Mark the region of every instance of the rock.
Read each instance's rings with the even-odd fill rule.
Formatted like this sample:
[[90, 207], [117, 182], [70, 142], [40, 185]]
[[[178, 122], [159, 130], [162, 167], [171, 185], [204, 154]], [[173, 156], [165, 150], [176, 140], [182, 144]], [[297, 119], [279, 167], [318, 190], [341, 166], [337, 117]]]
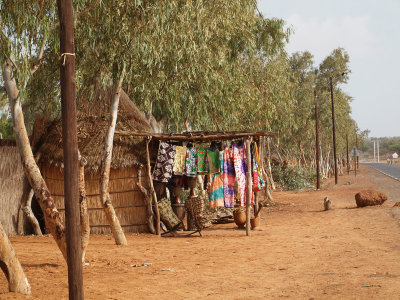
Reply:
[[396, 202], [393, 207], [400, 207], [400, 202]]
[[356, 203], [358, 207], [370, 206], [379, 205], [383, 204], [388, 198], [387, 195], [378, 191], [372, 190], [363, 190], [355, 195], [355, 197]]

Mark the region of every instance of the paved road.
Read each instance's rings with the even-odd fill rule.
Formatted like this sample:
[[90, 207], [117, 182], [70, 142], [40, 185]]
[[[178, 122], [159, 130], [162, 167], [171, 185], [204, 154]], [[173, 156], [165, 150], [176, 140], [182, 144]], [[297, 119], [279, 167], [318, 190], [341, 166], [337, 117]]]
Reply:
[[361, 163], [362, 165], [366, 165], [372, 167], [376, 169], [382, 173], [399, 181], [400, 181], [400, 166], [388, 164], [386, 163]]

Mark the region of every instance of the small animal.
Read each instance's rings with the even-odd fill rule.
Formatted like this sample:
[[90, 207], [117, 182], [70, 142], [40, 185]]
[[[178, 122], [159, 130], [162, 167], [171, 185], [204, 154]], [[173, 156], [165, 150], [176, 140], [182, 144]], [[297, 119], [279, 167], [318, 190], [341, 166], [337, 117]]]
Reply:
[[330, 199], [327, 198], [329, 197], [325, 197], [324, 200], [324, 210], [326, 211], [331, 209], [331, 205], [332, 203]]

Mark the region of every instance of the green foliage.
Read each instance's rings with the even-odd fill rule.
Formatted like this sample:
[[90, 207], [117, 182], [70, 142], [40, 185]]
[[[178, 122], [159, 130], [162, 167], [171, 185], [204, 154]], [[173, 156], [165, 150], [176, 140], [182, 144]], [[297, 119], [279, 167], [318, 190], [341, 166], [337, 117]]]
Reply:
[[[314, 66], [313, 55], [307, 51], [289, 56], [284, 49], [290, 35], [290, 30], [284, 30], [284, 20], [263, 18], [256, 12], [253, 0], [237, 1], [222, 0], [218, 1], [148, 1], [74, 0], [75, 18], [76, 80], [78, 100], [82, 94], [89, 102], [98, 89], [114, 84], [125, 64], [126, 72], [123, 88], [145, 113], [167, 121], [167, 130], [178, 132], [184, 129], [185, 121], [195, 130], [268, 130], [276, 133], [277, 151], [287, 157], [296, 158], [306, 167], [314, 158], [315, 149], [314, 88], [317, 92], [320, 115], [320, 135], [322, 152], [326, 153], [331, 148], [332, 132], [329, 77], [333, 78], [336, 118], [338, 153], [345, 153], [345, 136], [349, 136], [349, 145], [355, 145], [355, 132], [361, 146], [363, 135], [350, 115], [350, 103], [352, 98], [341, 89], [341, 84], [346, 84], [349, 74], [340, 75], [348, 70], [349, 56], [343, 48], [337, 48], [318, 66]], [[59, 71], [60, 57], [58, 18], [56, 1], [28, 0], [1, 0], [0, 5], [0, 64], [11, 59], [15, 65], [13, 70], [18, 86], [28, 128], [32, 125], [37, 114], [47, 114], [50, 118], [58, 115], [60, 111]], [[36, 72], [32, 74], [32, 66], [38, 63], [38, 56], [43, 45], [43, 62]], [[0, 112], [7, 103], [4, 93], [0, 95]]]
[[4, 140], [5, 139], [12, 139], [13, 137], [13, 129], [12, 122], [10, 118], [7, 119], [5, 114], [4, 113], [1, 117], [0, 115], [0, 132]]
[[288, 190], [297, 190], [305, 188], [310, 187], [310, 182], [314, 181], [315, 174], [310, 169], [296, 165], [294, 166], [282, 164], [278, 164], [273, 166], [272, 170], [273, 178], [283, 189]]

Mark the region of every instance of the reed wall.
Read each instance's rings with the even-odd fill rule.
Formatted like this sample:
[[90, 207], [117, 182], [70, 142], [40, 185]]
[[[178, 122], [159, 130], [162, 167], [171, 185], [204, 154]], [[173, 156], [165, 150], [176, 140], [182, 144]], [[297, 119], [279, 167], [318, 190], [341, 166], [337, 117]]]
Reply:
[[0, 143], [0, 221], [8, 235], [13, 235], [18, 233], [18, 222], [19, 218], [23, 218], [23, 214], [20, 210], [21, 199], [23, 191], [23, 185], [24, 173], [18, 150], [16, 146], [2, 146]]
[[[147, 214], [143, 196], [137, 185], [138, 176], [137, 167], [129, 167], [122, 169], [111, 169], [110, 174], [109, 190], [113, 205], [124, 232], [138, 233], [143, 232], [148, 232], [148, 227], [146, 222]], [[96, 234], [111, 233], [110, 227], [103, 209], [100, 198], [100, 172], [95, 173], [85, 173], [85, 184], [88, 203], [88, 210], [91, 232]], [[51, 193], [54, 198], [55, 204], [63, 219], [65, 218], [63, 170], [56, 166], [52, 165], [44, 165], [41, 169], [45, 180]], [[142, 183], [144, 187], [148, 188], [148, 181], [143, 170], [142, 175]]]

